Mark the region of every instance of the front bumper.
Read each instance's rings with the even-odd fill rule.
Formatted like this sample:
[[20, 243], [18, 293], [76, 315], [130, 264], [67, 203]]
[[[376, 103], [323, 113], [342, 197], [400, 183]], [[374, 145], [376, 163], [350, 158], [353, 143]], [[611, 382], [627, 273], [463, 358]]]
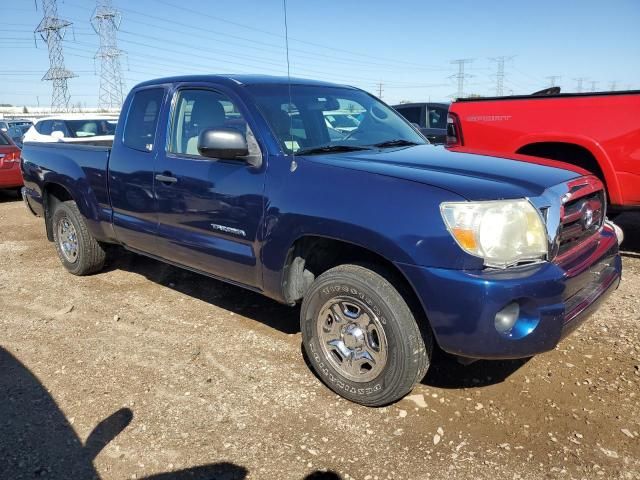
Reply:
[[[528, 357], [554, 348], [562, 338], [578, 327], [619, 284], [621, 276], [621, 259], [619, 255], [617, 238], [613, 228], [606, 223], [601, 232], [578, 255], [559, 264], [551, 262], [504, 270], [465, 271], [403, 265], [398, 265], [412, 284], [422, 303], [438, 343], [443, 350], [460, 356], [489, 359]], [[509, 333], [499, 333], [495, 326], [495, 315], [512, 302], [517, 302], [520, 309], [518, 320]]]

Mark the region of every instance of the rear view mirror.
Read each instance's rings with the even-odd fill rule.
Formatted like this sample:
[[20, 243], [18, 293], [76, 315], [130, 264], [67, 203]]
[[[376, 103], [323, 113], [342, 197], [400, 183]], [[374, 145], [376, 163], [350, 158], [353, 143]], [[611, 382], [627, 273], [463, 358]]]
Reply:
[[65, 136], [63, 132], [62, 131], [56, 130], [51, 133], [51, 137], [55, 139], [60, 140], [64, 138]]
[[211, 129], [207, 129], [201, 132], [198, 138], [197, 150], [203, 156], [211, 158], [226, 159], [235, 159], [248, 155], [248, 146], [245, 136], [237, 130], [229, 128], [215, 128]]

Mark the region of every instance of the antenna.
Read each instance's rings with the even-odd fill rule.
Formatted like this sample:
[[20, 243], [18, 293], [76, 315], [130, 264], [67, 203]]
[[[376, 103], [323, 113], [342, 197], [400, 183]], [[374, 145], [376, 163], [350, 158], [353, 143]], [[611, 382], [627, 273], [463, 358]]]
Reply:
[[288, 32], [287, 9], [287, 1], [283, 0], [284, 21], [285, 31], [285, 45], [286, 51], [287, 71], [288, 89], [289, 103], [287, 108], [287, 112], [290, 122], [289, 134], [292, 154], [292, 159], [290, 167], [290, 171], [293, 172], [297, 169], [297, 164], [295, 160], [295, 152], [292, 132], [293, 128], [292, 109], [292, 102], [291, 81], [290, 68], [289, 49]]
[[77, 76], [71, 71], [65, 68], [62, 44], [66, 28], [73, 24], [69, 21], [59, 18], [57, 12], [57, 0], [41, 0], [43, 11], [43, 18], [33, 33], [39, 33], [43, 41], [47, 44], [50, 64], [50, 68], [42, 78], [43, 81], [52, 81], [52, 96], [51, 107], [52, 111], [69, 111], [70, 95], [68, 89], [68, 79]]
[[91, 23], [95, 32], [100, 36], [100, 46], [94, 58], [100, 59], [100, 82], [98, 107], [102, 109], [120, 109], [123, 102], [123, 87], [120, 58], [124, 54], [117, 46], [117, 39], [116, 35], [121, 23], [121, 15], [119, 11], [113, 8], [111, 0], [97, 0], [97, 5], [91, 18]]

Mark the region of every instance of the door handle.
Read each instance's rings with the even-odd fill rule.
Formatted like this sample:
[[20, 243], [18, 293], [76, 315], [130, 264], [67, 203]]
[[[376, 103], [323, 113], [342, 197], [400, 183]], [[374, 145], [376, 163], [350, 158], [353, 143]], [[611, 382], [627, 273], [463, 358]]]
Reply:
[[162, 174], [157, 174], [155, 175], [155, 179], [160, 182], [166, 184], [173, 184], [177, 182], [178, 181], [176, 177], [170, 176], [170, 172], [165, 172]]

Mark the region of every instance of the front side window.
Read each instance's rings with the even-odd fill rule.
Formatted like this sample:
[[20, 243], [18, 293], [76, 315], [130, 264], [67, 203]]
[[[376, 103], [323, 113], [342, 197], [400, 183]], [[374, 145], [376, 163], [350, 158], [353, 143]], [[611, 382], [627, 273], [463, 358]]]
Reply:
[[[250, 133], [246, 122], [242, 115], [228, 97], [215, 91], [199, 89], [186, 89], [179, 92], [172, 118], [171, 136], [168, 150], [170, 153], [200, 156], [198, 149], [198, 137], [205, 129], [226, 128], [232, 128], [237, 130], [249, 137]], [[248, 142], [250, 148], [252, 143]]]
[[306, 85], [253, 85], [247, 87], [286, 154], [310, 154], [427, 144], [426, 140], [395, 111], [365, 92], [357, 89], [341, 87]]
[[443, 107], [439, 106], [429, 106], [428, 111], [428, 124], [429, 128], [445, 129], [447, 128], [447, 124], [448, 108]]
[[64, 121], [60, 120], [52, 121], [51, 132], [55, 132], [57, 131], [62, 132], [63, 136], [66, 137], [70, 137], [69, 132]]
[[42, 135], [50, 135], [52, 131], [52, 128], [53, 122], [49, 120], [44, 120], [44, 121], [37, 123], [35, 128], [38, 133]]
[[124, 133], [124, 144], [133, 149], [149, 152], [153, 150], [160, 109], [164, 95], [164, 89], [160, 88], [151, 88], [136, 92], [130, 106], [126, 121]]

